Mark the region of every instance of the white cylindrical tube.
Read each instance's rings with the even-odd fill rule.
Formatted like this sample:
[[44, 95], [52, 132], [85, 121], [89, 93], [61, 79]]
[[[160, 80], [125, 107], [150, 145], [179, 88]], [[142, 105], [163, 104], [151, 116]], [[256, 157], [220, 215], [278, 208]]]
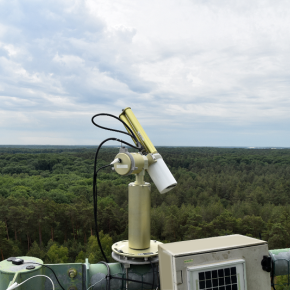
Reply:
[[150, 176], [157, 188], [160, 193], [162, 194], [167, 192], [174, 188], [177, 184], [176, 180], [175, 179], [170, 171], [159, 153], [153, 154], [154, 159], [155, 158], [156, 162], [149, 166], [147, 170]]

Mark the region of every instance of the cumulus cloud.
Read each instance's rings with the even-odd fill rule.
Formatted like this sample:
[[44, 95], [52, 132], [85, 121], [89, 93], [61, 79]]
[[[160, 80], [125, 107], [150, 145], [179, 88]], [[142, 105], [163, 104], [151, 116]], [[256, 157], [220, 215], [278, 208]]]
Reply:
[[[289, 31], [290, 4], [285, 0], [277, 2], [261, 0], [250, 1], [178, 0], [145, 1], [75, 0], [42, 1], [36, 0], [18, 1], [0, 1], [0, 125], [2, 144], [97, 144], [108, 133], [96, 131], [90, 124], [90, 117], [97, 112], [119, 113], [123, 107], [131, 106], [156, 145], [225, 145], [287, 146], [290, 140], [288, 127], [290, 102], [289, 95], [290, 58], [289, 51], [290, 44]], [[113, 121], [101, 120], [113, 126], [119, 126]], [[9, 134], [10, 130], [18, 134]]]

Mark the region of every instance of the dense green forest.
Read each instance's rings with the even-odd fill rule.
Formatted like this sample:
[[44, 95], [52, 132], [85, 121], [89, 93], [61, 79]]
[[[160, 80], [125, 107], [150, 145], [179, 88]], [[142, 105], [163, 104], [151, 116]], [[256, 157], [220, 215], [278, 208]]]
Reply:
[[[168, 193], [160, 195], [147, 174], [145, 179], [152, 183], [152, 192], [151, 229], [152, 239], [169, 242], [237, 233], [267, 240], [270, 248], [283, 248], [290, 247], [290, 150], [214, 148], [178, 147], [162, 147], [157, 149], [162, 155], [178, 182], [178, 186]], [[96, 148], [62, 147], [34, 148], [0, 147], [0, 260], [12, 256], [28, 255], [41, 258], [47, 263], [72, 262], [82, 262], [87, 256], [92, 263], [102, 259], [94, 233], [92, 193], [94, 155]], [[127, 200], [127, 184], [134, 180], [134, 176], [121, 177], [110, 169], [102, 170], [98, 176], [98, 215], [100, 235], [106, 254], [110, 256], [112, 243], [127, 238]], [[100, 151], [98, 166], [109, 164], [118, 152], [118, 148], [106, 147]]]

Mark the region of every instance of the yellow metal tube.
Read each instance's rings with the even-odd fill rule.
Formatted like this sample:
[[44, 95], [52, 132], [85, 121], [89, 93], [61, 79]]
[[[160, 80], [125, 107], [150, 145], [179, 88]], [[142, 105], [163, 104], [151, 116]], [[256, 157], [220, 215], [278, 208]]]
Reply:
[[124, 121], [132, 130], [136, 136], [139, 141], [143, 146], [146, 149], [147, 153], [156, 153], [157, 151], [156, 149], [147, 135], [137, 119], [129, 106], [119, 115], [120, 119]]
[[[129, 123], [125, 115], [122, 114], [118, 117], [125, 123], [126, 123], [127, 126], [133, 131], [136, 136], [138, 135], [136, 134], [138, 133], [134, 132], [134, 127], [133, 129], [130, 123]], [[124, 126], [129, 134], [131, 134], [130, 130], [125, 126]], [[133, 137], [132, 139], [137, 146], [137, 143]]]

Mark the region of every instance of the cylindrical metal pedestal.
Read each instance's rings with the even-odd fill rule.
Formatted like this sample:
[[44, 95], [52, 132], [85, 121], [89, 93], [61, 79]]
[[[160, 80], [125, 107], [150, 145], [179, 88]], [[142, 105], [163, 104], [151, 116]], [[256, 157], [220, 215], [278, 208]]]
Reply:
[[129, 234], [128, 232], [129, 240], [129, 247], [132, 249], [146, 249], [150, 247], [150, 219], [151, 199], [150, 195], [151, 189], [151, 184], [147, 183], [142, 184], [130, 183], [128, 188], [129, 198], [128, 206], [129, 224]]

